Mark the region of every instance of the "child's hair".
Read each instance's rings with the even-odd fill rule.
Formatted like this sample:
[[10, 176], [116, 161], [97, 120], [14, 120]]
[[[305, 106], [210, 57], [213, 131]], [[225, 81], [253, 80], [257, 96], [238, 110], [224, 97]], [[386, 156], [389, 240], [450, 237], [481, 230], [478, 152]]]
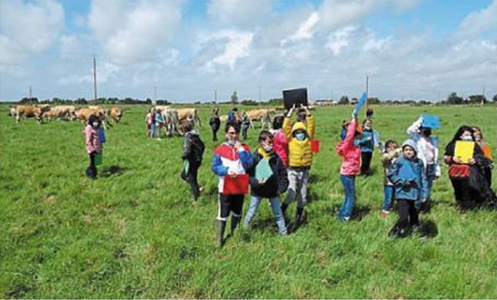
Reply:
[[297, 121], [300, 122], [306, 122], [306, 116], [307, 118], [306, 111], [303, 109], [299, 109], [298, 113], [297, 114]]
[[370, 121], [372, 125], [372, 123], [373, 123], [371, 119], [370, 118], [366, 118], [363, 122], [362, 125], [364, 126], [367, 121]]
[[279, 116], [274, 116], [272, 124], [273, 128], [273, 129], [278, 130], [276, 129], [281, 129], [283, 124], [284, 118], [283, 116], [277, 115]]
[[98, 122], [100, 126], [100, 122], [101, 123], [99, 118], [95, 115], [91, 114], [93, 115], [90, 115], [88, 119], [88, 123], [89, 125], [93, 125], [94, 122]]
[[237, 122], [227, 122], [225, 126], [225, 133], [227, 133], [232, 126], [233, 128], [234, 129], [236, 133], [240, 133], [240, 128]]
[[237, 107], [235, 107], [231, 110], [237, 112], [238, 111]]
[[258, 140], [260, 144], [263, 140], [264, 141], [268, 138], [273, 138], [273, 136], [269, 131], [265, 130], [264, 130], [260, 132]]
[[384, 145], [385, 151], [386, 152], [388, 148], [389, 148], [391, 144], [396, 144], [398, 143], [393, 140], [390, 139], [386, 141]]
[[191, 131], [194, 127], [193, 122], [189, 121], [188, 122], [187, 121], [183, 127], [184, 131]]
[[347, 129], [348, 125], [349, 127], [350, 121], [346, 120], [343, 120], [342, 123], [342, 125], [341, 125], [343, 129]]

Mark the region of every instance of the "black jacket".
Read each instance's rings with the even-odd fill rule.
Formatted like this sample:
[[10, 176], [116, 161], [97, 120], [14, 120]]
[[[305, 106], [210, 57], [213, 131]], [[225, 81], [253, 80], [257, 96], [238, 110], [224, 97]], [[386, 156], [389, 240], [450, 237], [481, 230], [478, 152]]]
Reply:
[[254, 162], [252, 166], [248, 171], [248, 173], [250, 176], [249, 180], [251, 188], [251, 195], [261, 196], [266, 198], [270, 198], [275, 197], [283, 193], [287, 190], [289, 183], [286, 169], [283, 163], [276, 153], [272, 152], [269, 157], [269, 164], [272, 170], [273, 174], [263, 185], [259, 184], [255, 176], [255, 171], [257, 165], [263, 157], [258, 151], [260, 149], [256, 149], [256, 150], [253, 154]]
[[209, 122], [209, 123], [212, 129], [212, 130], [216, 131], [219, 130], [221, 122], [220, 123], [220, 118], [218, 117], [212, 116]]
[[197, 133], [193, 131], [185, 133], [184, 140], [184, 147], [182, 157], [183, 160], [188, 160], [195, 163], [201, 163], [203, 154], [205, 149], [204, 144]]

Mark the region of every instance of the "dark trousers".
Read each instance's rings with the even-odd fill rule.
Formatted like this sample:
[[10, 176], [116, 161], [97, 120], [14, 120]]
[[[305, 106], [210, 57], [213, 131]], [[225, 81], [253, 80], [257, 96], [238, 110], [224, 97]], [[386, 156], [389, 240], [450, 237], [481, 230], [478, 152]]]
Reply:
[[217, 131], [218, 133], [219, 128], [213, 128], [212, 126], [211, 130], [212, 128], [213, 140], [213, 141], [217, 141], [218, 140], [217, 135]]
[[241, 128], [243, 140], [246, 140], [248, 136], [247, 135], [248, 130], [250, 125], [248, 124], [242, 124]]
[[86, 175], [90, 178], [95, 179], [97, 176], [97, 169], [95, 163], [95, 157], [97, 153], [95, 152], [93, 152], [89, 154], [90, 164], [87, 168], [86, 171]]
[[371, 152], [361, 152], [361, 174], [368, 174], [370, 171], [370, 167], [373, 153]]
[[419, 223], [419, 219], [418, 212], [415, 207], [415, 201], [409, 200], [403, 200], [399, 199], [401, 200], [397, 200], [398, 205], [398, 209], [399, 219], [397, 223], [398, 226], [403, 229], [407, 228], [413, 225], [418, 225]]
[[186, 175], [184, 168], [181, 174], [181, 178], [190, 184], [191, 190], [195, 200], [197, 200], [200, 194], [198, 180], [197, 181], [198, 170], [201, 164], [200, 162], [194, 162], [190, 161], [189, 164], [188, 172]]
[[484, 169], [484, 175], [487, 181], [489, 187], [491, 190], [492, 178], [492, 168], [488, 167]]
[[473, 196], [469, 187], [469, 178], [451, 178], [451, 182], [454, 189], [454, 193], [456, 200], [456, 204], [463, 210], [474, 209], [476, 206], [476, 202], [474, 196]]

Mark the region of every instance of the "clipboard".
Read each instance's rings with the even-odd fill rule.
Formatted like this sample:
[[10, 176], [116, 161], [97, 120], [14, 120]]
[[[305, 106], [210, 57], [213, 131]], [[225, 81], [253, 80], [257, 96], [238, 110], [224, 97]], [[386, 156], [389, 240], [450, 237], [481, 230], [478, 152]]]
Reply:
[[189, 162], [186, 158], [183, 162], [183, 168], [184, 174], [188, 174], [189, 170]]
[[273, 174], [273, 172], [269, 164], [269, 160], [266, 158], [264, 158], [260, 160], [256, 167], [255, 174], [256, 179], [261, 181], [262, 180], [268, 180]]
[[475, 142], [471, 141], [456, 141], [454, 156], [460, 158], [465, 164], [469, 164], [470, 160], [473, 158]]

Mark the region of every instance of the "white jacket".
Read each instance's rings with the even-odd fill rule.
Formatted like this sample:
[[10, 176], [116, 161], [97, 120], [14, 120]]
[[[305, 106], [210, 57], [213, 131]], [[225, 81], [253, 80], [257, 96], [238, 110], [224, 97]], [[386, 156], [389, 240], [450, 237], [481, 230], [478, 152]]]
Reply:
[[[417, 145], [417, 155], [419, 159], [423, 161], [425, 169], [427, 169], [427, 161], [425, 155], [427, 148], [427, 140], [421, 137], [420, 128], [422, 123], [422, 119], [421, 117], [416, 121], [407, 129], [407, 133], [411, 139], [415, 141]], [[429, 140], [435, 149], [435, 154], [434, 158], [435, 166], [435, 173], [436, 177], [440, 177], [441, 173], [441, 169], [439, 163], [439, 152], [438, 148], [439, 142], [437, 136], [429, 136]]]

